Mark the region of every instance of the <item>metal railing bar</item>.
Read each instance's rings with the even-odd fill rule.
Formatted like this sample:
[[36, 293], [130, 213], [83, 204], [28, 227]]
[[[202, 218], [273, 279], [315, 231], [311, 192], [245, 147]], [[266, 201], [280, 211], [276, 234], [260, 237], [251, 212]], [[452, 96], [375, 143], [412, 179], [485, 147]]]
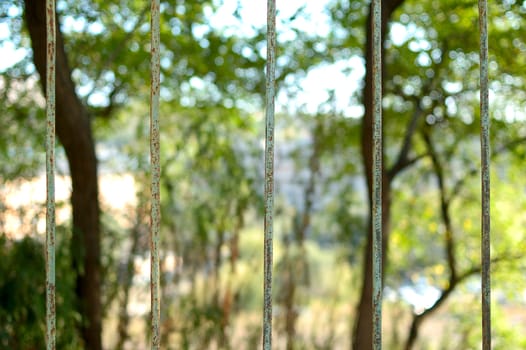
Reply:
[[54, 350], [56, 346], [56, 309], [55, 292], [56, 288], [55, 269], [55, 201], [55, 113], [56, 104], [55, 99], [56, 51], [56, 27], [55, 0], [46, 0], [46, 43], [47, 51], [46, 62], [46, 140], [45, 144], [46, 150], [46, 243], [45, 251], [46, 269], [46, 345], [48, 350]]
[[275, 88], [276, 50], [276, 35], [275, 31], [276, 23], [276, 5], [275, 0], [267, 0], [267, 51], [266, 74], [266, 110], [265, 125], [265, 183], [264, 194], [265, 198], [264, 223], [264, 299], [263, 322], [263, 350], [270, 350], [272, 347], [272, 279], [273, 257], [273, 216], [274, 194], [274, 138]]
[[490, 350], [491, 346], [491, 298], [490, 261], [491, 257], [490, 250], [490, 138], [489, 100], [488, 81], [488, 40], [487, 7], [487, 0], [478, 0], [479, 16], [480, 54], [480, 87], [481, 143], [481, 199], [482, 203], [481, 208], [481, 254], [482, 276], [481, 281], [482, 327], [482, 345], [483, 350]]
[[160, 0], [152, 0], [151, 5], [151, 82], [150, 105], [150, 150], [151, 172], [151, 226], [150, 230], [151, 270], [151, 325], [152, 337], [151, 348], [156, 350], [160, 348], [161, 337], [160, 336], [160, 278], [159, 255], [160, 215], [160, 135], [159, 116], [160, 82]]
[[373, 78], [373, 164], [372, 174], [373, 176], [372, 205], [373, 251], [373, 294], [372, 298], [373, 326], [373, 349], [378, 350], [382, 349], [382, 237], [382, 128], [382, 93], [381, 40], [381, 0], [373, 0], [372, 4], [373, 18], [372, 26], [373, 34], [373, 60], [372, 64]]

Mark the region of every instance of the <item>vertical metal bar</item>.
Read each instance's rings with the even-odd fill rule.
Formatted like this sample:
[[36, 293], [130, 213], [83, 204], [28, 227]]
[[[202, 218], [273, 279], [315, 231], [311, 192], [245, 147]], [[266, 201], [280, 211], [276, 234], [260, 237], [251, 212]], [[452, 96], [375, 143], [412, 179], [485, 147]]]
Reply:
[[273, 213], [274, 191], [274, 116], [275, 108], [274, 104], [275, 92], [276, 41], [276, 35], [275, 31], [276, 21], [276, 9], [275, 0], [267, 0], [267, 52], [266, 75], [266, 121], [265, 136], [265, 208], [264, 231], [264, 299], [263, 322], [263, 350], [270, 350], [272, 347], [272, 278], [273, 256]]
[[488, 46], [487, 13], [487, 0], [478, 0], [479, 14], [480, 52], [480, 103], [481, 125], [481, 195], [482, 199], [481, 236], [482, 289], [482, 318], [483, 350], [490, 350], [491, 346], [491, 300], [490, 259], [490, 141], [489, 139], [490, 129], [488, 87]]
[[45, 250], [46, 270], [46, 344], [48, 350], [54, 350], [56, 346], [56, 322], [55, 281], [55, 75], [56, 53], [56, 33], [55, 4], [55, 0], [46, 0], [46, 36], [47, 46], [46, 69], [46, 190], [47, 194], [46, 205], [46, 246]]
[[159, 116], [160, 78], [160, 0], [152, 0], [151, 5], [151, 83], [150, 106], [150, 147], [151, 169], [151, 226], [150, 239], [151, 261], [151, 307], [152, 349], [160, 349], [160, 284], [159, 253], [158, 249], [160, 229], [160, 139]]
[[373, 0], [372, 4], [373, 18], [372, 26], [373, 34], [373, 113], [374, 122], [373, 129], [373, 201], [372, 205], [373, 233], [373, 309], [373, 350], [380, 350], [382, 346], [381, 329], [382, 331], [382, 93], [381, 40], [381, 0]]

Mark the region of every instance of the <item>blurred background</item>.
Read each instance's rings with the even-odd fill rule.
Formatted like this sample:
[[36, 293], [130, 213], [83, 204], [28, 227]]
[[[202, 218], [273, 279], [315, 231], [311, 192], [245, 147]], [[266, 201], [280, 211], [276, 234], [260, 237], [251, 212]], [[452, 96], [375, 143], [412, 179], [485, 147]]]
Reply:
[[[161, 197], [162, 347], [166, 349], [253, 349], [260, 346], [262, 326], [264, 115], [266, 40], [266, 2], [245, 0], [183, 1], [161, 1]], [[384, 300], [383, 341], [386, 349], [479, 349], [481, 340], [480, 311], [480, 170], [479, 51], [477, 2], [470, 0], [384, 0], [384, 75]], [[277, 60], [274, 276], [274, 345], [276, 349], [369, 349], [371, 329], [370, 217], [371, 109], [369, 1], [358, 0], [289, 1], [277, 3]], [[58, 0], [57, 67], [57, 333], [59, 349], [147, 349], [150, 341], [149, 248], [150, 168], [149, 161], [150, 3], [133, 0]], [[43, 75], [45, 71], [45, 16], [43, 0], [5, 0], [0, 3], [0, 349], [42, 349], [45, 341], [45, 104]], [[526, 1], [506, 0], [489, 4], [490, 71], [493, 349], [526, 349], [526, 298], [525, 271], [526, 179], [523, 174], [526, 151], [525, 103], [526, 61]]]

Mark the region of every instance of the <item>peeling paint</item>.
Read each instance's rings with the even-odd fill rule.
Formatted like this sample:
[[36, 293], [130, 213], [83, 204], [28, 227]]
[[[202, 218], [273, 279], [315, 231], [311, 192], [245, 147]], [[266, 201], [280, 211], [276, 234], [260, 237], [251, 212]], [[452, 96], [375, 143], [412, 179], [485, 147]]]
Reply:
[[46, 68], [46, 179], [46, 245], [45, 250], [46, 272], [46, 345], [48, 350], [54, 350], [56, 347], [56, 331], [55, 270], [55, 175], [55, 87], [56, 41], [56, 35], [55, 0], [46, 0], [46, 37], [47, 45]]
[[152, 349], [160, 349], [160, 278], [159, 255], [160, 213], [160, 131], [159, 120], [160, 76], [160, 0], [152, 0], [151, 5], [151, 79], [150, 112], [150, 146], [151, 168], [151, 227], [150, 238], [151, 260], [151, 315]]
[[481, 280], [482, 288], [481, 302], [482, 306], [482, 350], [491, 350], [491, 289], [490, 270], [491, 266], [490, 241], [490, 127], [488, 89], [488, 45], [487, 0], [478, 0], [479, 16], [480, 52], [480, 99], [481, 131], [481, 199], [482, 203], [481, 208], [481, 254], [482, 276]]
[[273, 257], [273, 220], [274, 186], [274, 133], [275, 91], [276, 47], [276, 5], [275, 0], [267, 0], [267, 51], [266, 74], [266, 116], [265, 121], [266, 125], [265, 132], [265, 187], [264, 192], [265, 198], [264, 241], [264, 297], [263, 320], [263, 350], [270, 350], [272, 347], [272, 279]]
[[373, 177], [372, 209], [373, 247], [373, 298], [372, 302], [373, 324], [373, 350], [380, 350], [382, 347], [382, 339], [381, 335], [382, 327], [382, 220], [382, 83], [381, 50], [382, 41], [381, 36], [381, 0], [373, 0], [372, 4], [373, 18], [372, 28], [373, 32], [373, 112], [373, 167], [372, 171]]

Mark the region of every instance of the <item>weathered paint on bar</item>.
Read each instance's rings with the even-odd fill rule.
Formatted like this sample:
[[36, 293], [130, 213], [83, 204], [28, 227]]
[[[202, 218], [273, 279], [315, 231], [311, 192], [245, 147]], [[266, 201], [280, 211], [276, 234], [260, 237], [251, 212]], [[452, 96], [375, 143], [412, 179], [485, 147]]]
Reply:
[[275, 0], [267, 0], [267, 52], [266, 75], [266, 97], [265, 160], [265, 198], [264, 241], [264, 299], [263, 322], [263, 349], [268, 350], [272, 349], [272, 279], [273, 257], [273, 213], [274, 191], [274, 116], [275, 108], [274, 104], [275, 94], [276, 41], [276, 35], [275, 31], [276, 21], [276, 9]]
[[373, 0], [372, 4], [373, 18], [372, 26], [373, 34], [373, 113], [374, 122], [373, 129], [373, 199], [372, 203], [373, 251], [373, 307], [373, 350], [380, 350], [382, 347], [382, 339], [381, 335], [382, 327], [382, 81], [381, 58], [381, 0]]
[[151, 261], [151, 313], [152, 349], [160, 349], [160, 279], [159, 256], [160, 212], [160, 138], [159, 115], [160, 79], [160, 0], [152, 0], [151, 5], [151, 79], [150, 112], [150, 146], [151, 168], [151, 226], [150, 239]]
[[479, 0], [478, 4], [479, 10], [480, 52], [480, 104], [481, 126], [481, 195], [482, 199], [481, 230], [481, 251], [482, 277], [481, 281], [482, 287], [482, 334], [483, 338], [482, 345], [483, 350], [491, 350], [491, 290], [490, 269], [491, 265], [490, 261], [491, 257], [490, 250], [490, 141], [489, 137], [490, 133], [489, 105], [488, 92], [488, 47], [487, 0]]
[[46, 270], [46, 344], [48, 350], [54, 350], [56, 346], [56, 311], [55, 292], [56, 288], [55, 279], [55, 97], [56, 33], [55, 0], [46, 0], [47, 53], [46, 62], [46, 168], [46, 190], [47, 194], [46, 205], [46, 246], [45, 250]]

